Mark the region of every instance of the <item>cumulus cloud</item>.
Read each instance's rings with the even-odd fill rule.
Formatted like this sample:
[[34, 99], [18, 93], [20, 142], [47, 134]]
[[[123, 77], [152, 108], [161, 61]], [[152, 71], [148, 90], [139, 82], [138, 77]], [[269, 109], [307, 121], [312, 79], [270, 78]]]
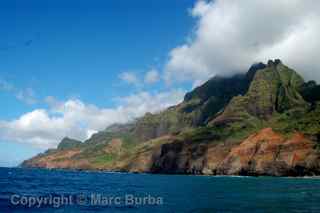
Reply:
[[251, 64], [255, 62], [276, 58], [280, 58], [287, 64], [303, 74], [305, 78], [320, 80], [320, 66], [317, 60], [320, 47], [320, 12], [320, 4], [318, 1], [304, 0], [263, 0], [259, 1], [245, 0], [241, 1], [229, 0], [217, 0], [215, 1], [198, 1], [192, 9], [190, 13], [197, 21], [195, 29], [189, 41], [171, 50], [168, 62], [165, 67], [165, 78], [167, 82], [176, 81], [194, 81], [201, 82], [215, 75], [230, 75], [236, 72], [246, 71]]
[[119, 76], [120, 79], [126, 83], [137, 87], [142, 87], [149, 84], [153, 84], [159, 81], [160, 79], [160, 75], [158, 71], [159, 70], [153, 69], [150, 70], [145, 72], [144, 75], [139, 75], [134, 72], [122, 72]]
[[99, 108], [95, 105], [83, 103], [80, 99], [71, 99], [64, 102], [59, 101], [52, 97], [47, 97], [45, 101], [49, 104], [49, 109], [37, 109], [27, 113], [14, 120], [8, 121], [0, 121], [0, 138], [5, 140], [26, 143], [43, 148], [51, 148], [56, 146], [63, 137], [67, 136], [81, 140], [86, 139], [96, 132], [104, 129], [108, 126], [114, 123], [125, 123], [143, 115], [147, 112], [156, 112], [175, 104], [179, 102], [183, 99], [184, 91], [180, 90], [174, 90], [167, 92], [162, 92], [154, 94], [143, 92], [126, 97], [119, 98], [117, 99], [119, 106], [114, 108]]
[[160, 80], [160, 76], [158, 71], [156, 69], [152, 69], [145, 74], [144, 82], [148, 84], [152, 84], [158, 82]]

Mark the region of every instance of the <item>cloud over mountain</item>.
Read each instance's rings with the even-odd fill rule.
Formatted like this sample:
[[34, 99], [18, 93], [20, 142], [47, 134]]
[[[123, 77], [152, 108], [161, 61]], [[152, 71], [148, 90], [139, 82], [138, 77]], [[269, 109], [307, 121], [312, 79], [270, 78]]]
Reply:
[[320, 2], [308, 0], [303, 1], [297, 0], [265, 0], [259, 1], [245, 0], [241, 1], [229, 0], [217, 0], [215, 1], [198, 1], [190, 13], [197, 21], [194, 32], [185, 44], [183, 44], [171, 50], [165, 70], [165, 77], [168, 82], [173, 81], [203, 81], [215, 75], [229, 75], [233, 73], [246, 70], [251, 63], [259, 61], [265, 61], [270, 58], [280, 58], [285, 62], [303, 74], [305, 78], [320, 80], [320, 66], [317, 60], [318, 53], [320, 48], [320, 40], [318, 39], [320, 35]]

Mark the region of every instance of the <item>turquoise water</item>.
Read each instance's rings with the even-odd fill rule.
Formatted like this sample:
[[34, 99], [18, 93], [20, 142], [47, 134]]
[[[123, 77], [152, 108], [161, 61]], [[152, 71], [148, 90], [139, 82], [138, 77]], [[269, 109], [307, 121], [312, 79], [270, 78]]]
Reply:
[[[264, 212], [320, 212], [320, 179], [311, 178], [235, 177], [186, 176], [113, 173], [65, 171], [33, 169], [16, 169], [0, 168], [0, 212], [103, 212], [211, 212]], [[34, 199], [43, 200], [47, 199], [47, 203], [39, 205], [30, 202]], [[72, 201], [63, 203], [57, 199], [68, 199]], [[112, 198], [120, 202], [111, 202]], [[97, 203], [101, 198], [103, 202]]]

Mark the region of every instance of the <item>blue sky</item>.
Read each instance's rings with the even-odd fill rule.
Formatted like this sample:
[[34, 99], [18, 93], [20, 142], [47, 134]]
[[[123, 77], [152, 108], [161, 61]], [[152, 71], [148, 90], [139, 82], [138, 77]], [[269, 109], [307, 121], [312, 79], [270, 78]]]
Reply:
[[[108, 101], [109, 97], [125, 95], [129, 92], [125, 86], [118, 82], [118, 74], [123, 71], [128, 70], [143, 72], [151, 68], [161, 68], [169, 50], [185, 40], [186, 35], [190, 32], [192, 20], [188, 14], [187, 9], [192, 7], [193, 1], [140, 1], [136, 2], [130, 1], [53, 1], [40, 1], [33, 0], [23, 3], [16, 1], [1, 1], [0, 18], [1, 25], [0, 42], [1, 77], [20, 88], [32, 88], [40, 98], [50, 95], [62, 99], [74, 96], [80, 96], [82, 100], [102, 106], [113, 104]], [[1, 118], [10, 118], [30, 109], [6, 94], [1, 93], [1, 98], [6, 100], [6, 106], [0, 113]]]
[[[123, 82], [118, 78], [121, 72], [129, 71], [142, 75], [152, 68], [161, 70], [170, 49], [183, 42], [191, 30], [193, 20], [188, 14], [188, 8], [192, 7], [195, 2], [190, 0], [176, 1], [81, 1], [77, 0], [61, 1], [45, 1], [41, 0], [21, 1], [10, 1], [0, 1], [0, 80], [13, 87], [14, 90], [0, 90], [0, 98], [2, 102], [0, 113], [0, 120], [11, 121], [26, 113], [39, 108], [48, 109], [48, 105], [44, 101], [48, 95], [62, 101], [73, 98], [81, 99], [83, 102], [93, 104], [98, 107], [114, 107], [117, 103], [116, 98], [130, 95], [141, 90], [154, 91], [160, 91], [167, 87], [159, 83], [141, 88]], [[0, 165], [6, 164], [9, 160], [11, 165], [42, 150], [29, 144], [18, 143], [9, 139], [2, 139], [0, 145]], [[22, 91], [31, 101], [22, 100], [16, 97]], [[28, 90], [33, 92], [23, 92]]]
[[216, 75], [231, 75], [237, 72], [245, 72], [251, 64], [260, 61], [265, 62], [269, 59], [281, 58], [284, 63], [297, 70], [306, 79], [320, 80], [320, 66], [317, 60], [320, 47], [320, 13], [320, 4], [310, 0], [302, 1], [272, 0], [251, 1], [215, 0], [142, 0], [138, 1], [126, 0], [58, 0], [54, 1], [44, 0], [1, 0], [0, 8], [0, 166], [12, 166], [48, 148], [54, 148], [63, 137], [67, 136], [82, 140], [116, 122], [125, 123], [148, 112], [156, 112], [181, 101], [187, 91]]

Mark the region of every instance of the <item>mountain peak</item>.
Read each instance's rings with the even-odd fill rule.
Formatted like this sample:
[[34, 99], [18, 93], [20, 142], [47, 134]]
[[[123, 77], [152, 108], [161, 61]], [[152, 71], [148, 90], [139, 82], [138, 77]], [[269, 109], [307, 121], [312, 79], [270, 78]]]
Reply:
[[254, 63], [253, 66], [252, 64], [248, 71], [246, 75], [246, 76], [249, 81], [253, 81], [252, 80], [258, 70], [261, 70], [266, 68], [267, 66], [267, 65], [261, 62], [257, 63]]
[[229, 124], [231, 125], [235, 122], [244, 123], [248, 121], [253, 122], [249, 125], [254, 126], [257, 120], [268, 120], [276, 113], [280, 113], [295, 108], [305, 108], [307, 104], [298, 91], [304, 83], [303, 79], [297, 72], [282, 64], [281, 60], [277, 59], [275, 61], [269, 60], [267, 66], [263, 69], [257, 70], [251, 82], [248, 90], [244, 96], [235, 96], [226, 107], [221, 115], [213, 120], [212, 124]]
[[82, 144], [82, 142], [68, 137], [64, 137], [59, 144], [57, 148], [57, 149], [62, 150], [71, 148], [76, 147]]
[[272, 67], [276, 66], [283, 63], [282, 62], [280, 59], [275, 59], [274, 61], [270, 59], [269, 61], [268, 59], [268, 64], [267, 62], [268, 67]]

